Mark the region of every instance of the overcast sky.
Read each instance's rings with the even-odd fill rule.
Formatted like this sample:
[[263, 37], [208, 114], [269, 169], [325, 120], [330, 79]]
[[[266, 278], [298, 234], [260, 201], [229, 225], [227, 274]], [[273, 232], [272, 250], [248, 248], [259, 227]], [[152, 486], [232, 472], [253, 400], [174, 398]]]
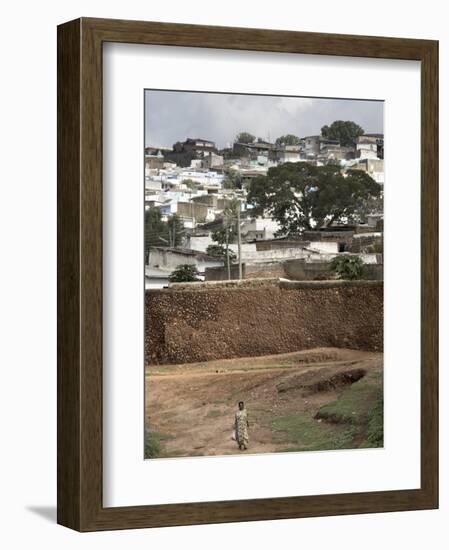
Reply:
[[303, 137], [307, 135], [319, 134], [322, 126], [331, 123], [335, 120], [351, 120], [363, 127], [366, 133], [383, 133], [383, 102], [377, 101], [244, 95], [195, 92], [155, 91], [147, 90], [145, 94], [145, 146], [171, 146], [177, 141], [184, 141], [187, 137], [213, 140], [220, 148], [232, 143], [236, 135], [241, 131], [247, 131], [256, 136], [273, 142], [277, 137], [290, 133]]

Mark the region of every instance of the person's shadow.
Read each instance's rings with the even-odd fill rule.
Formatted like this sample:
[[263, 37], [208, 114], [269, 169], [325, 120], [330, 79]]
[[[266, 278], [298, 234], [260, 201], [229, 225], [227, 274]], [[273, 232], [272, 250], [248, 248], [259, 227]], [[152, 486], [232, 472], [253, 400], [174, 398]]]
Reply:
[[31, 512], [55, 524], [57, 520], [57, 513], [56, 506], [27, 506], [26, 509]]

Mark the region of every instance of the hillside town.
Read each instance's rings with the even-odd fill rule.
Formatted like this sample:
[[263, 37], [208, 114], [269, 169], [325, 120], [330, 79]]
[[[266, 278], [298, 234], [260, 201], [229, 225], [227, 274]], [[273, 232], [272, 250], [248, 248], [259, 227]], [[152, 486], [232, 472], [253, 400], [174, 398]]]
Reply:
[[[145, 285], [147, 289], [165, 287], [175, 280], [189, 281], [172, 275], [181, 268], [190, 265], [195, 276], [190, 280], [213, 281], [256, 278], [283, 278], [297, 280], [317, 280], [331, 278], [329, 267], [336, 256], [358, 257], [364, 266], [366, 279], [383, 279], [383, 211], [381, 198], [356, 216], [324, 217], [322, 223], [310, 222], [299, 230], [286, 229], [276, 208], [268, 208], [254, 199], [267, 182], [283, 170], [292, 170], [295, 175], [300, 167], [309, 170], [311, 179], [328, 167], [334, 177], [366, 177], [384, 189], [384, 139], [381, 133], [363, 133], [350, 142], [325, 136], [322, 128], [321, 134], [299, 137], [288, 134], [273, 141], [261, 139], [244, 132], [237, 135], [233, 143], [221, 149], [207, 136], [187, 138], [168, 147], [153, 145], [145, 147]], [[292, 198], [299, 193], [294, 190]]]

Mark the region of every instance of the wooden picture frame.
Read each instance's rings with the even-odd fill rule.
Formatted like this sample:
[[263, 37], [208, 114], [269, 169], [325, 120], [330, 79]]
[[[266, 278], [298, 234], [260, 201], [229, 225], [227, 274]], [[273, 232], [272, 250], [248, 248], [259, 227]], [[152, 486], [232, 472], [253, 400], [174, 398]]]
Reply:
[[[437, 203], [438, 166], [438, 42], [425, 40], [358, 36], [114, 20], [82, 18], [58, 26], [58, 464], [58, 523], [80, 531], [135, 528], [397, 511], [429, 509], [438, 507], [438, 373], [437, 319], [438, 289], [437, 271], [438, 229]], [[102, 501], [102, 46], [103, 42], [116, 42], [311, 54], [413, 60], [421, 61], [421, 258], [421, 489], [229, 501], [104, 508]]]

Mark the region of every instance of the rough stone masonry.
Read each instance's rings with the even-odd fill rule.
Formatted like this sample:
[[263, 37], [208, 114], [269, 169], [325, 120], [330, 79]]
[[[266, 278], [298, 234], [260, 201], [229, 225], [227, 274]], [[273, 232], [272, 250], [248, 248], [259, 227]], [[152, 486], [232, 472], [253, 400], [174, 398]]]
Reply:
[[173, 285], [171, 288], [145, 291], [145, 361], [147, 365], [196, 362], [227, 358], [268, 355], [326, 346], [374, 351], [383, 351], [383, 283], [379, 281], [319, 281], [297, 282], [280, 280], [255, 280], [251, 282], [195, 283]]

